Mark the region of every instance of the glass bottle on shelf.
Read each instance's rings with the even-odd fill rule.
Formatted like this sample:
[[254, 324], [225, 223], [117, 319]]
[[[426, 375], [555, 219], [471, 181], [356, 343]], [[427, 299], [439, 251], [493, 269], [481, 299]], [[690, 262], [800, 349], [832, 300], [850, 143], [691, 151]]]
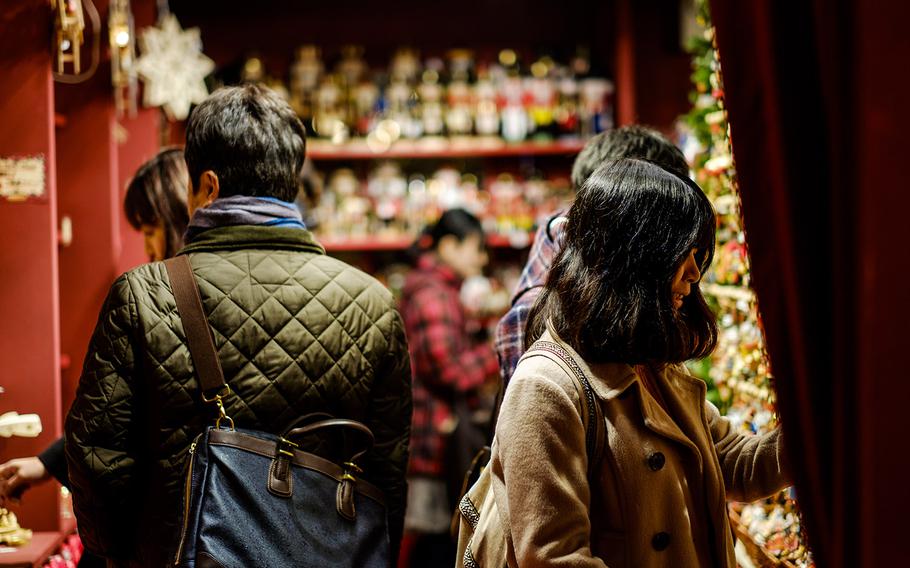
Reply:
[[428, 136], [438, 136], [442, 135], [445, 127], [442, 101], [445, 90], [439, 82], [440, 77], [437, 70], [429, 68], [423, 72], [421, 84], [418, 88], [421, 106], [421, 118], [424, 134]]
[[449, 59], [450, 79], [447, 90], [446, 128], [449, 136], [462, 136], [471, 134], [473, 129], [472, 118], [472, 91], [469, 84], [473, 67], [473, 55], [469, 50], [457, 49], [449, 52]]
[[411, 48], [400, 48], [394, 54], [390, 64], [389, 72], [391, 81], [397, 81], [404, 82], [410, 85], [415, 85], [421, 70], [421, 65], [418, 52]]
[[606, 79], [589, 77], [581, 80], [579, 85], [581, 130], [583, 136], [588, 137], [613, 128], [613, 111], [612, 107], [613, 83]]
[[379, 100], [379, 90], [374, 81], [368, 80], [363, 80], [358, 84], [353, 93], [355, 108], [355, 114], [354, 131], [360, 136], [367, 136], [375, 127], [377, 120], [377, 108]]
[[556, 106], [556, 89], [554, 81], [551, 75], [554, 65], [553, 59], [547, 57], [543, 57], [531, 65], [531, 77], [526, 79], [526, 90], [529, 101], [528, 111], [530, 118], [530, 130], [534, 138], [549, 140], [555, 136], [554, 117]]
[[305, 120], [311, 120], [313, 115], [314, 97], [324, 70], [324, 65], [320, 58], [320, 51], [316, 46], [310, 45], [300, 46], [297, 52], [296, 59], [290, 69], [290, 98], [292, 106], [301, 118]]
[[342, 92], [339, 86], [339, 79], [332, 74], [324, 78], [316, 94], [316, 107], [314, 111], [313, 128], [318, 137], [330, 139], [333, 143], [340, 144], [346, 141], [349, 135], [348, 127], [344, 121], [344, 112], [342, 96]]
[[558, 102], [554, 117], [558, 137], [577, 137], [579, 133], [579, 107], [578, 96], [579, 90], [577, 81], [565, 67], [557, 71], [560, 76], [557, 82], [558, 94]]
[[526, 139], [529, 127], [529, 120], [525, 103], [525, 94], [523, 82], [519, 72], [519, 67], [517, 54], [513, 50], [507, 49], [500, 52], [499, 57], [499, 62], [506, 70], [506, 76], [503, 80], [500, 88], [502, 135], [505, 140], [511, 142], [518, 142]]
[[399, 48], [393, 56], [389, 68], [389, 80], [390, 88], [386, 89], [385, 103], [387, 116], [398, 124], [403, 137], [413, 139], [421, 137], [424, 130], [421, 118], [421, 102], [417, 90], [418, 78], [421, 72], [421, 64], [418, 51], [411, 48]]
[[411, 139], [420, 137], [423, 131], [422, 124], [412, 114], [414, 89], [406, 82], [402, 80], [395, 80], [386, 87], [385, 98], [387, 107], [385, 115], [388, 119], [396, 124], [400, 134]]
[[377, 221], [377, 225], [373, 234], [390, 238], [399, 237], [405, 234], [405, 228], [402, 218], [402, 214], [405, 208], [405, 200], [407, 193], [407, 181], [397, 162], [383, 162], [371, 173], [367, 183], [367, 193], [372, 201]]
[[500, 126], [499, 113], [496, 101], [496, 88], [490, 76], [488, 68], [484, 66], [478, 66], [478, 80], [474, 86], [474, 99], [475, 103], [474, 120], [476, 134], [480, 136], [497, 136]]
[[367, 72], [367, 65], [363, 58], [363, 47], [355, 45], [347, 45], [342, 48], [342, 57], [336, 67], [341, 93], [341, 101], [342, 119], [349, 128], [355, 128], [357, 119], [357, 112], [355, 96], [355, 91], [364, 79]]

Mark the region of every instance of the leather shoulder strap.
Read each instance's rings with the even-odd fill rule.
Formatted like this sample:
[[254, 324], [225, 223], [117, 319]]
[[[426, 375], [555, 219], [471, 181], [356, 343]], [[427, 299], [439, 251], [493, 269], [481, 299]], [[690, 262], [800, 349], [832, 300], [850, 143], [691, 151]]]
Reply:
[[176, 302], [178, 313], [183, 324], [191, 357], [203, 394], [219, 391], [225, 386], [223, 373], [206, 316], [204, 312], [200, 294], [188, 256], [182, 255], [164, 261], [170, 283]]
[[601, 408], [588, 379], [581, 368], [569, 352], [557, 343], [546, 341], [537, 341], [529, 350], [529, 355], [534, 351], [551, 354], [566, 367], [574, 379], [579, 390], [582, 406], [582, 418], [585, 428], [586, 447], [588, 458], [588, 476], [595, 474], [598, 470], [603, 451], [605, 439], [605, 426]]

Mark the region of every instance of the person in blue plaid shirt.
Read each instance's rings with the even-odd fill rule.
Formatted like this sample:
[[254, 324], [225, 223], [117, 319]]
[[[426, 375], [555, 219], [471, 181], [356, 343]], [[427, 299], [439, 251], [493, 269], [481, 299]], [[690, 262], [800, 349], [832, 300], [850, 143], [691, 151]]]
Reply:
[[[529, 313], [545, 283], [550, 266], [560, 247], [561, 237], [565, 221], [564, 210], [551, 215], [538, 229], [529, 257], [513, 295], [511, 308], [496, 326], [495, 344], [504, 390], [526, 348], [525, 343], [525, 330]], [[641, 126], [633, 125], [602, 133], [592, 138], [580, 152], [573, 165], [571, 180], [573, 187], [578, 191], [593, 171], [607, 160], [621, 158], [635, 158], [649, 161], [680, 177], [689, 177], [689, 167], [681, 150], [656, 131]]]

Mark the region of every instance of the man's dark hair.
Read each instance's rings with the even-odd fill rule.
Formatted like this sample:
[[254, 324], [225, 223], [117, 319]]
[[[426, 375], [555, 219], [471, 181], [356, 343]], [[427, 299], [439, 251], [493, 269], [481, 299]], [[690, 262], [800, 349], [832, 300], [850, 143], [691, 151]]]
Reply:
[[140, 230], [143, 225], [155, 226], [162, 223], [166, 239], [165, 256], [169, 258], [175, 255], [183, 247], [183, 236], [189, 221], [186, 199], [187, 172], [183, 152], [180, 148], [166, 148], [142, 165], [128, 184], [124, 202], [124, 210], [127, 220], [134, 229]]
[[717, 323], [695, 282], [679, 311], [673, 309], [671, 286], [675, 273], [694, 248], [702, 274], [713, 259], [715, 240], [715, 213], [707, 197], [692, 180], [675, 175], [643, 160], [621, 159], [598, 168], [582, 187], [568, 215], [562, 248], [554, 260], [546, 286], [529, 314], [527, 346], [542, 335], [548, 321], [558, 336], [591, 362], [674, 363], [706, 356], [712, 352], [717, 342]]
[[649, 161], [678, 176], [685, 178], [689, 177], [689, 167], [681, 150], [657, 131], [638, 125], [631, 125], [605, 132], [591, 138], [576, 158], [571, 173], [571, 180], [574, 188], [580, 189], [591, 174], [606, 161], [623, 158], [634, 158]]
[[241, 195], [271, 197], [286, 201], [294, 201], [299, 189], [298, 178], [305, 156], [305, 132], [302, 124], [290, 106], [272, 91], [254, 84], [219, 89], [192, 111], [187, 125], [185, 157], [194, 190], [203, 171], [212, 170], [218, 177], [221, 196]]

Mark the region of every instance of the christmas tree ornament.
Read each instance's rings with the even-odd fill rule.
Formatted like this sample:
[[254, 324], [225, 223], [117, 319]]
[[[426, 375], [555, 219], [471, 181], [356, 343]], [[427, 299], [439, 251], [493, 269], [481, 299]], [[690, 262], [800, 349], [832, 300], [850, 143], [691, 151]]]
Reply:
[[199, 28], [182, 29], [176, 17], [169, 13], [154, 27], [145, 28], [138, 39], [142, 54], [136, 62], [136, 70], [144, 82], [144, 103], [146, 107], [161, 106], [171, 120], [184, 120], [188, 116], [191, 105], [200, 103], [209, 95], [204, 79], [216, 68], [214, 62], [203, 54]]

